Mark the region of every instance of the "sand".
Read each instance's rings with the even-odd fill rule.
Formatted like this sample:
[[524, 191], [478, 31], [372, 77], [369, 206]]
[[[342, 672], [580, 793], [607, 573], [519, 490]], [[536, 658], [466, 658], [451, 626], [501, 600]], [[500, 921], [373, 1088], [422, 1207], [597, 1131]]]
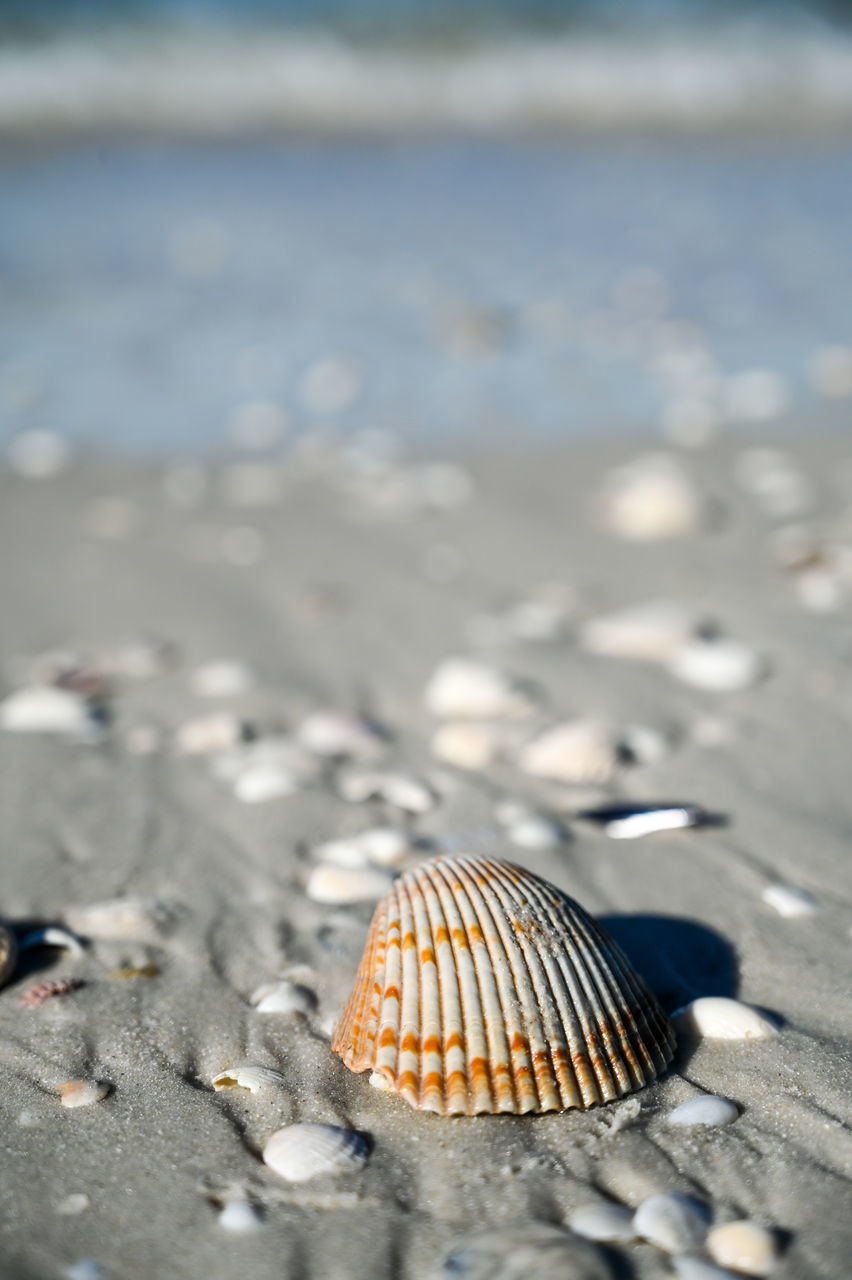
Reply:
[[[826, 613], [806, 609], [769, 547], [773, 529], [796, 518], [828, 532], [850, 515], [850, 441], [841, 434], [783, 442], [814, 490], [801, 516], [772, 520], [734, 480], [742, 437], [686, 457], [685, 465], [715, 504], [700, 531], [641, 544], [597, 526], [591, 498], [610, 468], [643, 450], [635, 441], [481, 453], [466, 460], [474, 494], [456, 507], [396, 518], [287, 463], [274, 504], [247, 511], [224, 503], [213, 466], [209, 494], [188, 510], [166, 500], [161, 467], [84, 461], [41, 483], [2, 473], [0, 649], [7, 693], [24, 682], [23, 665], [48, 649], [109, 656], [147, 635], [170, 643], [175, 655], [149, 678], [112, 677], [110, 728], [91, 743], [42, 734], [0, 733], [0, 806], [4, 835], [3, 915], [22, 937], [31, 923], [61, 923], [89, 904], [129, 897], [161, 903], [148, 935], [91, 940], [81, 956], [53, 948], [28, 949], [0, 998], [4, 1156], [0, 1178], [0, 1272], [16, 1277], [409, 1277], [449, 1275], [514, 1275], [502, 1236], [491, 1264], [457, 1251], [473, 1233], [564, 1222], [575, 1208], [605, 1198], [634, 1207], [653, 1192], [683, 1191], [708, 1205], [716, 1223], [748, 1215], [779, 1233], [778, 1277], [846, 1277], [852, 1244], [848, 1210], [852, 1168], [849, 973], [852, 892], [847, 867], [852, 804], [848, 760], [852, 682], [848, 595]], [[436, 851], [466, 849], [511, 858], [548, 877], [608, 924], [670, 1011], [699, 995], [732, 995], [775, 1014], [781, 1033], [763, 1042], [682, 1041], [670, 1073], [633, 1097], [584, 1113], [449, 1120], [418, 1112], [348, 1072], [329, 1047], [329, 1028], [350, 990], [372, 906], [325, 906], [305, 896], [313, 845], [379, 821], [407, 825]], [[535, 682], [542, 691], [541, 724], [586, 714], [659, 730], [666, 744], [659, 761], [622, 768], [611, 786], [574, 789], [524, 778], [509, 762], [472, 774], [437, 765], [428, 752], [434, 724], [421, 699], [432, 670], [447, 656], [472, 653]], [[348, 804], [335, 795], [332, 768], [296, 794], [253, 805], [239, 802], [203, 758], [177, 755], [173, 735], [191, 717], [223, 709], [270, 733], [321, 707], [370, 712], [392, 735], [384, 760], [431, 781], [441, 803], [408, 821], [388, 806]], [[679, 683], [659, 664], [587, 654], [576, 641], [578, 624], [598, 613], [662, 596], [687, 604], [767, 658], [767, 677], [742, 692], [710, 693]], [[294, 1120], [333, 1122], [369, 1134], [373, 1152], [365, 1170], [289, 1186], [258, 1159], [271, 1132]], [[586, 802], [610, 798], [692, 801], [728, 818], [727, 825], [617, 842], [571, 815]], [[471, 640], [471, 619], [527, 597], [535, 584], [556, 581], [568, 589], [564, 634], [539, 642]], [[496, 801], [510, 795], [562, 816], [572, 838], [552, 850], [517, 849], [493, 815]], [[319, 1000], [308, 1017], [257, 1014], [250, 993], [295, 965]], [[726, 1096], [742, 1110], [735, 1124], [707, 1131], [667, 1128], [666, 1114], [701, 1091]], [[201, 699], [190, 690], [193, 669], [220, 657], [248, 663], [256, 688], [232, 698]], [[672, 1275], [669, 1258], [647, 1243], [592, 1247], [601, 1275]], [[243, 1061], [279, 1068], [285, 1083], [262, 1094], [212, 1090], [212, 1077]], [[821, 908], [814, 917], [785, 919], [760, 900], [765, 886], [780, 881], [811, 891]], [[58, 1103], [61, 1083], [82, 1077], [110, 1083], [105, 1100], [69, 1111]], [[15, 999], [40, 979], [79, 976], [85, 986], [26, 1010]], [[261, 1209], [259, 1229], [234, 1235], [217, 1220], [228, 1198], [247, 1198]], [[523, 1275], [589, 1275], [580, 1264], [547, 1264], [533, 1251]]]

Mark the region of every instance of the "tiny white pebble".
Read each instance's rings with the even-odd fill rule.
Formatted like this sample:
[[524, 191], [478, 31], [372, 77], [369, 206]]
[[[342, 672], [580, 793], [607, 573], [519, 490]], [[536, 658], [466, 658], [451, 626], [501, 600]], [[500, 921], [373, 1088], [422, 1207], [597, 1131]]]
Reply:
[[762, 901], [772, 908], [781, 916], [787, 918], [811, 917], [820, 911], [819, 901], [806, 890], [787, 884], [778, 883], [769, 885], [762, 892]]
[[568, 1226], [577, 1234], [591, 1240], [603, 1242], [626, 1242], [636, 1239], [633, 1211], [624, 1206], [611, 1203], [599, 1203], [585, 1206], [571, 1213], [567, 1220]]
[[70, 1194], [56, 1204], [55, 1210], [57, 1214], [64, 1216], [76, 1216], [83, 1212], [90, 1207], [90, 1199], [88, 1195], [84, 1193], [79, 1192]]
[[285, 980], [263, 984], [251, 994], [250, 1003], [255, 1006], [257, 1012], [263, 1014], [299, 1014], [306, 1015], [314, 1010], [317, 1004], [315, 993], [305, 986]]
[[228, 750], [243, 740], [245, 733], [244, 724], [236, 717], [225, 712], [190, 719], [180, 726], [175, 735], [175, 748], [179, 754], [191, 755], [200, 754], [211, 754]]
[[708, 1230], [709, 1214], [705, 1206], [685, 1196], [675, 1193], [662, 1193], [650, 1197], [641, 1203], [634, 1216], [634, 1227], [637, 1235], [668, 1253], [677, 1254], [694, 1250], [702, 1245]]
[[706, 1095], [693, 1098], [677, 1106], [667, 1117], [668, 1125], [689, 1127], [696, 1126], [724, 1126], [730, 1124], [738, 1118], [739, 1110], [736, 1104], [725, 1098], [714, 1095]]
[[771, 1038], [778, 1034], [778, 1026], [757, 1009], [736, 1000], [724, 997], [701, 997], [673, 1013], [673, 1021], [678, 1031], [704, 1038], [728, 1040]]
[[707, 1251], [714, 1262], [749, 1276], [766, 1277], [774, 1269], [778, 1252], [774, 1234], [758, 1224], [747, 1220], [740, 1220], [714, 1228], [709, 1234], [706, 1241]]
[[563, 840], [563, 831], [555, 822], [543, 816], [533, 814], [507, 825], [507, 835], [511, 842], [520, 848], [535, 850], [557, 847]]
[[464, 658], [450, 658], [441, 663], [432, 675], [424, 694], [425, 705], [430, 713], [440, 718], [451, 720], [482, 719], [512, 719], [528, 715], [531, 709], [530, 699], [515, 679], [485, 664]]
[[466, 721], [447, 721], [437, 729], [431, 740], [431, 751], [436, 758], [457, 768], [475, 770], [487, 768], [496, 759], [504, 738], [496, 726]]
[[16, 690], [0, 703], [0, 729], [15, 732], [54, 733], [85, 737], [91, 733], [94, 723], [88, 703], [81, 695], [71, 690], [47, 685], [38, 687], [34, 685]]
[[237, 799], [246, 804], [257, 804], [294, 794], [299, 788], [299, 782], [290, 771], [272, 762], [262, 762], [248, 767], [241, 772], [234, 782], [234, 793]]
[[218, 1223], [223, 1229], [236, 1233], [244, 1233], [253, 1231], [262, 1226], [262, 1215], [259, 1207], [251, 1202], [239, 1200], [231, 1200], [223, 1206], [218, 1218]]
[[106, 1098], [110, 1092], [110, 1087], [108, 1083], [91, 1080], [72, 1080], [62, 1085], [60, 1093], [60, 1104], [66, 1108], [75, 1108], [89, 1106]]

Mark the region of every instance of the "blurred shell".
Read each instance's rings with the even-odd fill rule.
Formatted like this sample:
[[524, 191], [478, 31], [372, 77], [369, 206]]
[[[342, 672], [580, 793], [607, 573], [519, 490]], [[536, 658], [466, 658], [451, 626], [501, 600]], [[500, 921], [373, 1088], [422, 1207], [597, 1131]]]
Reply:
[[15, 935], [6, 926], [0, 925], [0, 986], [4, 985], [11, 978], [16, 966], [18, 950]]
[[70, 689], [47, 686], [32, 686], [17, 690], [0, 703], [0, 729], [17, 732], [40, 732], [66, 734], [73, 736], [87, 736], [96, 725], [89, 702], [79, 693]]
[[638, 1090], [662, 1072], [672, 1057], [675, 1036], [665, 1014], [615, 943], [577, 903], [540, 878], [512, 864], [476, 857], [442, 857], [402, 874], [376, 910], [355, 985], [334, 1034], [331, 1045], [351, 1070], [378, 1072], [411, 1106], [448, 1115], [500, 1112], [526, 1113], [589, 1107]]
[[462, 658], [453, 658], [445, 661], [436, 669], [423, 696], [427, 709], [437, 717], [451, 719], [512, 719], [526, 716], [532, 709], [531, 701], [519, 682], [497, 670], [479, 662]]
[[392, 872], [374, 867], [347, 867], [324, 864], [314, 868], [309, 877], [306, 888], [307, 896], [316, 902], [337, 905], [366, 901], [376, 901], [385, 893], [392, 879]]
[[284, 1075], [275, 1069], [254, 1065], [244, 1065], [226, 1069], [212, 1078], [213, 1090], [222, 1091], [236, 1088], [245, 1089], [255, 1094], [266, 1088], [283, 1086], [285, 1080]]
[[462, 1277], [466, 1280], [610, 1280], [613, 1273], [606, 1256], [591, 1244], [560, 1228], [541, 1222], [530, 1222], [490, 1230], [471, 1236], [457, 1244], [446, 1257], [441, 1274], [447, 1277]]
[[608, 726], [593, 720], [579, 720], [558, 725], [542, 733], [525, 746], [519, 757], [520, 769], [531, 775], [570, 784], [605, 783], [612, 779], [619, 761], [618, 743]]
[[298, 1123], [278, 1130], [271, 1136], [263, 1150], [263, 1161], [275, 1172], [290, 1182], [303, 1182], [322, 1175], [357, 1171], [363, 1167], [369, 1156], [369, 1144], [361, 1134], [336, 1126], [312, 1123]]
[[438, 728], [431, 740], [431, 751], [436, 758], [457, 768], [477, 770], [486, 768], [496, 760], [507, 737], [499, 727], [492, 724], [463, 721], [447, 721]]
[[62, 1084], [60, 1091], [60, 1104], [66, 1108], [75, 1108], [89, 1106], [107, 1097], [110, 1092], [110, 1085], [104, 1082], [89, 1080], [73, 1080]]
[[650, 1196], [639, 1206], [634, 1217], [634, 1227], [637, 1235], [670, 1254], [686, 1253], [701, 1247], [707, 1234], [711, 1214], [704, 1205], [686, 1196], [676, 1193], [664, 1193]]
[[83, 906], [70, 906], [65, 913], [65, 919], [74, 932], [85, 938], [105, 940], [131, 940], [155, 944], [175, 925], [179, 910], [175, 905], [163, 900], [130, 897]]
[[647, 541], [680, 536], [697, 531], [702, 522], [703, 504], [689, 476], [674, 456], [662, 453], [645, 455], [607, 475], [599, 500], [599, 512], [602, 523], [612, 532], [628, 540]]
[[754, 1222], [746, 1220], [739, 1220], [716, 1227], [707, 1237], [707, 1251], [716, 1263], [749, 1276], [767, 1276], [774, 1268], [779, 1253], [774, 1233]]
[[705, 640], [699, 639], [689, 643], [679, 650], [670, 663], [670, 670], [678, 680], [694, 687], [713, 692], [731, 692], [744, 690], [758, 683], [766, 671], [765, 661], [760, 655], [747, 646], [732, 640]]
[[588, 620], [580, 629], [579, 636], [582, 647], [591, 652], [612, 657], [662, 662], [672, 659], [682, 646], [694, 638], [697, 630], [697, 619], [686, 607], [672, 600], [661, 599], [633, 606]]

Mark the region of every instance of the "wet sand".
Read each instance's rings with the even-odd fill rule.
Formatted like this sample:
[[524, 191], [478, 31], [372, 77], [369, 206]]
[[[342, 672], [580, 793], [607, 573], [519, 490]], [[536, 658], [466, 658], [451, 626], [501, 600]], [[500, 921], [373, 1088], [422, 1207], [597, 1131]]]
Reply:
[[[220, 468], [208, 468], [206, 494], [174, 482], [167, 497], [161, 467], [82, 461], [42, 483], [0, 474], [4, 693], [21, 686], [39, 653], [69, 649], [109, 675], [109, 727], [83, 742], [53, 734], [0, 732], [0, 804], [4, 833], [3, 916], [22, 938], [32, 924], [76, 922], [86, 949], [28, 948], [0, 998], [3, 1073], [0, 1270], [4, 1276], [146, 1277], [433, 1277], [471, 1234], [535, 1223], [563, 1224], [577, 1207], [606, 1198], [634, 1207], [653, 1192], [681, 1191], [707, 1204], [716, 1223], [749, 1216], [778, 1232], [778, 1277], [845, 1277], [852, 1244], [847, 1211], [852, 1160], [848, 978], [852, 893], [848, 870], [852, 590], [833, 561], [831, 609], [809, 609], [769, 541], [778, 526], [804, 523], [826, 542], [852, 542], [852, 442], [842, 434], [783, 442], [804, 485], [797, 510], [773, 518], [737, 480], [745, 438], [730, 438], [682, 462], [708, 502], [698, 531], [647, 543], [623, 538], [596, 523], [593, 498], [611, 468], [643, 451], [635, 441], [482, 453], [465, 461], [473, 492], [443, 475], [436, 509], [405, 511], [373, 501], [371, 481], [341, 492], [339, 460], [281, 465], [264, 505], [240, 508], [222, 497]], [[305, 893], [316, 844], [382, 823], [408, 830], [426, 848], [507, 856], [552, 880], [607, 924], [670, 1012], [699, 995], [730, 995], [775, 1014], [781, 1031], [768, 1041], [680, 1041], [672, 1070], [629, 1099], [582, 1113], [450, 1120], [418, 1112], [348, 1072], [329, 1047], [329, 1031], [354, 978], [373, 904], [328, 906]], [[611, 784], [570, 788], [525, 777], [510, 760], [472, 773], [436, 763], [428, 747], [435, 727], [422, 693], [439, 661], [467, 653], [533, 681], [542, 693], [536, 727], [583, 715], [655, 730], [660, 758], [618, 767]], [[192, 718], [220, 710], [245, 720], [261, 739], [322, 708], [369, 713], [389, 734], [380, 762], [427, 780], [438, 800], [424, 815], [339, 799], [337, 766], [328, 762], [292, 794], [249, 805], [211, 771], [211, 757], [178, 755], [174, 734]], [[659, 664], [590, 654], [577, 641], [584, 619], [661, 596], [684, 604], [766, 658], [766, 676], [745, 690], [715, 694], [680, 683]], [[271, 1132], [294, 1120], [338, 1123], [369, 1135], [373, 1152], [364, 1170], [290, 1186], [258, 1159]], [[618, 842], [573, 815], [585, 804], [610, 799], [691, 801], [727, 818], [727, 824]], [[511, 636], [498, 618], [541, 583], [560, 583], [564, 623], [537, 643]], [[562, 818], [568, 837], [553, 849], [517, 848], [493, 813], [506, 796]], [[294, 967], [319, 1002], [309, 1015], [259, 1015], [249, 995]], [[742, 1112], [732, 1126], [702, 1130], [667, 1128], [668, 1112], [702, 1091], [733, 1099]], [[665, 1253], [636, 1242], [594, 1247], [604, 1275], [673, 1275]], [[248, 664], [255, 687], [230, 698], [193, 694], [192, 671], [222, 657]], [[159, 903], [106, 937], [86, 936], [84, 907], [120, 898]], [[260, 1093], [212, 1089], [214, 1075], [244, 1062], [280, 1069], [284, 1085]], [[818, 914], [784, 919], [760, 897], [776, 881], [810, 891]], [[131, 677], [124, 646], [151, 636], [171, 646], [152, 675]], [[106, 1099], [73, 1111], [59, 1106], [58, 1087], [71, 1078], [108, 1082]], [[73, 976], [85, 985], [26, 1010], [16, 998], [42, 979]], [[258, 1229], [234, 1235], [217, 1218], [229, 1198], [257, 1205]], [[471, 1254], [456, 1253], [451, 1274], [479, 1275]], [[532, 1256], [525, 1275], [569, 1274], [550, 1270]]]

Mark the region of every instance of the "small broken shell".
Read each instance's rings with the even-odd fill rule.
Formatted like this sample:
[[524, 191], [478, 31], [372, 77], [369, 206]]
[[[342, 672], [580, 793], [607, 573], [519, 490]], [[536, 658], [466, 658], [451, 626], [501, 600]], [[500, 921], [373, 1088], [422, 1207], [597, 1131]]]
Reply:
[[262, 1156], [264, 1163], [280, 1176], [290, 1182], [302, 1182], [324, 1175], [358, 1171], [366, 1164], [370, 1149], [367, 1139], [359, 1133], [337, 1126], [314, 1123], [297, 1123], [278, 1130], [270, 1137], [263, 1150]]
[[108, 1083], [94, 1080], [71, 1080], [61, 1086], [59, 1097], [62, 1106], [68, 1108], [77, 1108], [91, 1105], [106, 1098], [112, 1089]]
[[283, 1086], [285, 1080], [284, 1075], [275, 1069], [254, 1065], [243, 1065], [220, 1072], [211, 1079], [214, 1090], [221, 1091], [237, 1088], [244, 1089], [257, 1094], [267, 1088]]
[[716, 639], [697, 639], [683, 646], [675, 655], [669, 664], [669, 668], [673, 675], [682, 682], [709, 692], [732, 692], [741, 691], [756, 685], [766, 672], [766, 663], [762, 656], [747, 646], [734, 640]]
[[393, 873], [377, 867], [347, 867], [323, 863], [311, 871], [306, 888], [307, 895], [312, 901], [332, 905], [342, 905], [359, 902], [374, 901], [383, 896], [392, 881]]
[[715, 1227], [709, 1234], [706, 1241], [707, 1252], [714, 1261], [722, 1266], [733, 1269], [739, 1274], [758, 1277], [768, 1276], [774, 1268], [778, 1255], [777, 1241], [773, 1232], [752, 1221], [740, 1220]]
[[577, 720], [554, 726], [536, 737], [522, 749], [518, 762], [521, 769], [530, 775], [569, 784], [608, 783], [613, 777], [619, 762], [618, 743], [610, 728], [604, 724], [593, 720]]
[[497, 759], [506, 741], [506, 736], [499, 727], [492, 724], [453, 720], [445, 722], [436, 731], [431, 740], [431, 751], [436, 758], [457, 768], [473, 770], [485, 769]]
[[580, 629], [580, 644], [589, 652], [612, 657], [657, 662], [671, 661], [682, 647], [696, 636], [699, 626], [697, 618], [684, 606], [674, 601], [662, 599], [634, 606], [588, 620]]
[[663, 1193], [654, 1195], [643, 1201], [634, 1215], [634, 1227], [637, 1235], [670, 1254], [682, 1254], [701, 1247], [707, 1234], [711, 1214], [704, 1205], [690, 1198], [677, 1193]]
[[380, 754], [385, 744], [384, 734], [370, 721], [362, 717], [338, 711], [316, 711], [305, 718], [298, 727], [296, 735], [299, 744], [314, 755], [324, 758], [342, 758], [371, 759]]
[[299, 1014], [306, 1015], [316, 1010], [317, 1002], [315, 993], [306, 986], [285, 979], [263, 984], [252, 993], [250, 1002], [259, 1014]]
[[74, 737], [88, 737], [98, 725], [91, 704], [83, 695], [71, 689], [49, 686], [32, 686], [22, 688], [11, 694], [0, 704], [0, 728], [13, 732], [51, 733], [64, 734]]
[[434, 807], [436, 800], [434, 793], [427, 785], [409, 774], [385, 771], [368, 770], [351, 766], [340, 771], [337, 776], [337, 786], [340, 797], [349, 803], [362, 803], [369, 800], [377, 799], [410, 813], [419, 814], [426, 813]]

